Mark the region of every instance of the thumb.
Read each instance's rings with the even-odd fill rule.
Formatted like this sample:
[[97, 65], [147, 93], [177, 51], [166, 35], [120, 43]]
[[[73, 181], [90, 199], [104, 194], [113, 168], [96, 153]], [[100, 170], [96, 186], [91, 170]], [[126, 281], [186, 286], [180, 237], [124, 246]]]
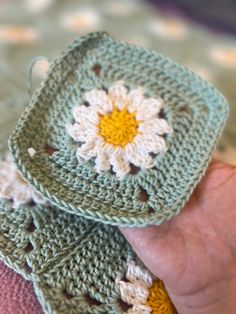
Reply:
[[167, 236], [169, 228], [169, 221], [159, 226], [152, 226], [137, 228], [138, 227], [131, 228], [121, 227], [119, 228], [121, 232], [132, 247], [135, 252], [149, 270], [156, 276], [160, 278], [160, 270], [159, 266], [162, 262], [164, 257], [163, 253], [163, 249], [165, 248], [167, 240]]

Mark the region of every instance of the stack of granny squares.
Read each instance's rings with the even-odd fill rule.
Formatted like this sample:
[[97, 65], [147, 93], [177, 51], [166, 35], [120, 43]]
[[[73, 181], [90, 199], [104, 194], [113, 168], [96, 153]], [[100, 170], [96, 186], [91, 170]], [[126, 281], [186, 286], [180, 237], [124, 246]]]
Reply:
[[0, 160], [0, 258], [25, 278], [33, 282], [36, 294], [45, 313], [65, 314], [118, 314], [122, 313], [137, 314], [172, 314], [176, 311], [161, 281], [153, 276], [142, 264], [118, 230], [116, 226], [144, 226], [162, 223], [179, 213], [203, 175], [210, 160], [212, 152], [223, 129], [228, 113], [228, 106], [222, 95], [212, 86], [185, 68], [154, 52], [116, 40], [105, 33], [93, 33], [76, 40], [51, 63], [47, 76], [32, 97], [9, 140], [9, 151]]

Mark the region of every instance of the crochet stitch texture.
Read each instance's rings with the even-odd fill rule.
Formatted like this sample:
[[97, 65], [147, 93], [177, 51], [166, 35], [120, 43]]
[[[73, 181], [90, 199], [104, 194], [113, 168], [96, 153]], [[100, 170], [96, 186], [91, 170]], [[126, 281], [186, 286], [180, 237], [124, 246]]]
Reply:
[[[34, 95], [21, 118], [10, 140], [10, 147], [21, 174], [40, 194], [52, 204], [68, 212], [113, 225], [134, 226], [142, 226], [150, 224], [160, 224], [179, 212], [189, 197], [204, 173], [228, 115], [228, 106], [223, 96], [213, 87], [185, 68], [154, 52], [117, 41], [105, 33], [92, 33], [75, 41], [52, 63], [47, 77]], [[96, 174], [93, 161], [78, 163], [76, 156], [76, 145], [67, 133], [65, 126], [71, 122], [71, 110], [76, 106], [84, 104], [84, 94], [94, 89], [108, 89], [114, 82], [122, 79], [129, 90], [141, 86], [148, 97], [161, 97], [164, 102], [163, 115], [173, 129], [173, 134], [165, 139], [169, 150], [154, 157], [154, 168], [144, 170], [135, 168], [122, 180], [117, 179], [112, 171]], [[31, 159], [27, 151], [30, 146], [38, 152]], [[50, 146], [50, 150], [44, 148]]]
[[9, 266], [19, 273], [26, 279], [33, 282], [36, 294], [43, 308], [45, 314], [120, 314], [125, 312], [120, 296], [119, 288], [116, 284], [116, 277], [122, 278], [126, 269], [127, 259], [136, 258], [130, 247], [118, 230], [113, 227], [98, 223], [66, 213], [54, 207], [46, 207], [42, 205], [35, 205], [31, 206], [25, 205], [15, 209], [10, 201], [0, 199], [0, 258]]

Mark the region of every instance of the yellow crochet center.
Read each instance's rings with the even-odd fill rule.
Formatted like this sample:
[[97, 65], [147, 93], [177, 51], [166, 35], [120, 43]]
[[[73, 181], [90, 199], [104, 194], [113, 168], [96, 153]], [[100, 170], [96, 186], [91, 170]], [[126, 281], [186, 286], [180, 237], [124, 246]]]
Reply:
[[136, 115], [128, 112], [126, 108], [121, 111], [120, 112], [116, 107], [111, 114], [100, 116], [100, 121], [98, 126], [100, 130], [100, 135], [104, 138], [106, 142], [115, 145], [113, 146], [118, 146], [125, 147], [127, 144], [132, 142], [134, 138], [138, 133], [138, 127], [139, 123], [136, 119]]
[[149, 290], [149, 294], [147, 302], [147, 304], [152, 310], [151, 314], [177, 314], [177, 313], [173, 304], [168, 295], [163, 283], [159, 280], [155, 280]]

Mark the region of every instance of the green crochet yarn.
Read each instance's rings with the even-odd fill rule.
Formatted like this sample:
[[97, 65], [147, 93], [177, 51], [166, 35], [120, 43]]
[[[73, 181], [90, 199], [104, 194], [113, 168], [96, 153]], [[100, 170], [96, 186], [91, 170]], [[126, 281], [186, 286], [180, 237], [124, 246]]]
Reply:
[[[201, 178], [211, 158], [211, 154], [222, 131], [228, 114], [228, 106], [223, 96], [212, 86], [185, 68], [154, 52], [117, 41], [105, 33], [92, 33], [75, 41], [52, 63], [48, 75], [34, 95], [21, 118], [10, 140], [10, 148], [22, 176], [45, 198], [53, 205], [70, 213], [74, 213], [84, 217], [114, 225], [133, 226], [142, 226], [150, 224], [160, 224], [180, 211]], [[173, 134], [167, 137], [168, 152], [155, 156], [155, 167], [129, 174], [122, 180], [117, 179], [113, 173], [108, 171], [98, 175], [94, 169], [94, 163], [90, 161], [79, 163], [76, 158], [76, 149], [78, 145], [71, 140], [64, 126], [72, 120], [71, 112], [73, 107], [84, 104], [83, 94], [92, 89], [106, 89], [117, 80], [123, 80], [129, 88], [143, 87], [147, 97], [162, 97], [164, 104], [163, 114], [174, 130]], [[28, 153], [29, 146], [36, 150], [36, 154], [32, 159]]]
[[118, 287], [115, 283], [116, 279], [124, 276], [127, 266], [127, 259], [134, 258], [134, 254], [118, 230], [111, 226], [104, 225], [71, 215], [53, 207], [33, 206], [22, 206], [17, 209], [12, 208], [12, 202], [0, 200], [0, 258], [8, 265], [27, 279], [32, 281], [38, 298], [43, 308], [45, 314], [117, 314], [124, 313]]

